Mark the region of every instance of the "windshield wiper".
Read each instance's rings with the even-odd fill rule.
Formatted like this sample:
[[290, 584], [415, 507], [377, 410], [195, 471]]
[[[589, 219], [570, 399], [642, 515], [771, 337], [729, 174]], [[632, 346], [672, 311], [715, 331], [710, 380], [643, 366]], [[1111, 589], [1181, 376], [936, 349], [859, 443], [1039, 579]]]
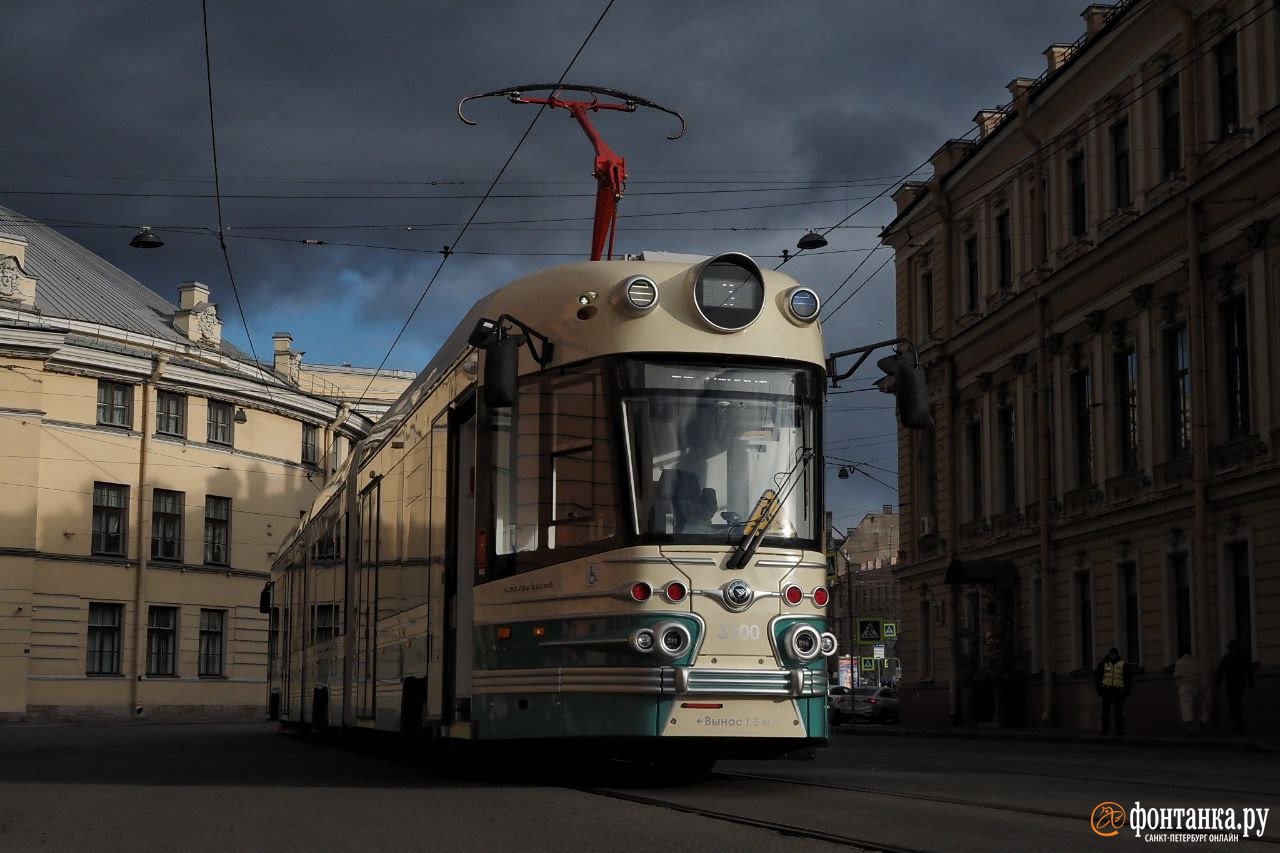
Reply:
[[776, 481], [781, 472], [774, 477], [776, 488], [766, 488], [758, 500], [752, 513], [745, 526], [744, 534], [726, 564], [726, 568], [733, 570], [743, 567], [754, 555], [762, 543], [768, 530], [798, 481], [797, 474], [814, 458], [814, 450], [805, 447], [799, 453], [796, 463], [786, 472], [781, 484]]

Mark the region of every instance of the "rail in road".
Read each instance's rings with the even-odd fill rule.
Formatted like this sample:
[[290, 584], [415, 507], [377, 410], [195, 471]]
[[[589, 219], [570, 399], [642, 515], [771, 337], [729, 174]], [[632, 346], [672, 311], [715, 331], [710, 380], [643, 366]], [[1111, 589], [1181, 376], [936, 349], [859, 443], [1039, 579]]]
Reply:
[[[985, 851], [996, 849], [1078, 850], [1096, 843], [1129, 850], [1147, 845], [1128, 829], [1119, 838], [1097, 839], [1090, 827], [1091, 798], [1101, 791], [1116, 791], [1117, 802], [1172, 806], [1268, 806], [1278, 801], [1277, 785], [1253, 774], [1267, 771], [1261, 766], [1237, 775], [1206, 763], [1199, 777], [1186, 777], [1190, 764], [1144, 764], [1145, 757], [1118, 755], [1109, 766], [1089, 765], [1091, 756], [1054, 755], [1052, 766], [1045, 766], [1046, 756], [1028, 756], [1022, 768], [956, 766], [964, 757], [938, 754], [933, 761], [895, 754], [894, 770], [881, 778], [867, 771], [873, 761], [882, 767], [885, 762], [870, 749], [860, 757], [845, 751], [845, 761], [827, 752], [816, 762], [733, 763], [692, 785], [579, 787], [587, 793], [769, 830], [789, 836], [866, 850], [899, 851]], [[1280, 835], [1270, 826], [1266, 836], [1229, 845], [1235, 850], [1277, 850]], [[1177, 762], [1194, 761], [1194, 756], [1182, 755]]]

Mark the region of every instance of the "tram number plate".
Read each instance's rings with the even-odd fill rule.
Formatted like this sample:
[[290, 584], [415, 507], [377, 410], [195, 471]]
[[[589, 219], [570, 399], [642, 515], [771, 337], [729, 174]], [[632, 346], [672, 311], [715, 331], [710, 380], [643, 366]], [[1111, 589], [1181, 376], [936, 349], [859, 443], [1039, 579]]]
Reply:
[[758, 623], [742, 623], [720, 622], [717, 628], [717, 637], [721, 640], [729, 640], [752, 641], [759, 640], [761, 636], [761, 629]]

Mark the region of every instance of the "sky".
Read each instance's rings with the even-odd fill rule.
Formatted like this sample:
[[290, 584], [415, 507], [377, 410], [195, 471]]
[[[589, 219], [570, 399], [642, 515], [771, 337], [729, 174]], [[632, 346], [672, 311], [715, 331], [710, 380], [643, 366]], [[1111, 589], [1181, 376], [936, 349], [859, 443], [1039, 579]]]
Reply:
[[[133, 0], [6, 4], [0, 65], [5, 131], [0, 137], [0, 205], [48, 222], [175, 303], [180, 281], [208, 283], [230, 341], [269, 358], [272, 332], [289, 330], [308, 361], [419, 370], [476, 299], [520, 275], [588, 256], [594, 188], [590, 145], [567, 115], [493, 99], [469, 104], [470, 127], [455, 115], [461, 97], [520, 84], [564, 81], [621, 89], [681, 112], [689, 131], [674, 143], [675, 121], [659, 112], [602, 113], [594, 120], [607, 142], [626, 159], [630, 179], [620, 209], [616, 251], [745, 252], [770, 268], [811, 227], [825, 231], [865, 204], [867, 208], [828, 235], [829, 246], [788, 261], [784, 270], [828, 300], [823, 329], [829, 351], [894, 336], [892, 263], [887, 249], [865, 257], [894, 213], [889, 192], [944, 142], [970, 132], [975, 111], [1008, 102], [1007, 81], [1043, 72], [1048, 43], [1074, 41], [1083, 31], [1081, 0], [774, 0], [651, 0], [275, 2], [271, 0], [208, 0], [210, 83], [207, 79], [201, 4], [193, 0], [140, 4]], [[860, 391], [829, 398], [827, 504], [841, 530], [898, 498], [892, 399]], [[217, 242], [209, 97], [211, 88], [227, 251], [243, 311], [242, 320]], [[159, 250], [130, 249], [129, 238], [145, 223], [166, 242]], [[395, 349], [387, 350], [438, 267], [440, 272]], [[848, 480], [833, 476], [841, 460], [861, 466]], [[858, 286], [858, 293], [827, 319], [826, 314]], [[489, 199], [480, 202], [510, 157]]]

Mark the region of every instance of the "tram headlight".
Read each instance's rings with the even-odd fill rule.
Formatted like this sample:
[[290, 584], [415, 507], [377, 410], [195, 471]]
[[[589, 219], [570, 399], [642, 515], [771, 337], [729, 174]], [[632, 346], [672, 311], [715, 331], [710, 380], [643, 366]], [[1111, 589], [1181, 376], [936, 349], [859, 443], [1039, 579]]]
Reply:
[[790, 628], [786, 633], [784, 646], [790, 656], [799, 661], [806, 663], [815, 659], [821, 652], [822, 643], [820, 634], [813, 626], [805, 624], [798, 624]]
[[821, 306], [821, 302], [816, 292], [806, 287], [798, 286], [787, 291], [784, 304], [786, 316], [794, 323], [801, 325], [808, 325], [817, 319]]
[[621, 297], [621, 302], [628, 312], [637, 315], [646, 314], [655, 308], [659, 300], [659, 293], [656, 283], [650, 278], [643, 276], [634, 276], [622, 282]]
[[838, 647], [838, 641], [835, 635], [829, 632], [823, 632], [820, 636], [820, 649], [822, 655], [828, 657], [834, 654]]
[[631, 633], [629, 640], [631, 645], [634, 650], [638, 652], [647, 654], [654, 650], [656, 642], [653, 630], [647, 628], [643, 628]]
[[654, 633], [658, 640], [657, 648], [660, 653], [670, 658], [678, 658], [688, 651], [692, 642], [692, 637], [688, 629], [680, 623], [672, 622], [655, 626]]

